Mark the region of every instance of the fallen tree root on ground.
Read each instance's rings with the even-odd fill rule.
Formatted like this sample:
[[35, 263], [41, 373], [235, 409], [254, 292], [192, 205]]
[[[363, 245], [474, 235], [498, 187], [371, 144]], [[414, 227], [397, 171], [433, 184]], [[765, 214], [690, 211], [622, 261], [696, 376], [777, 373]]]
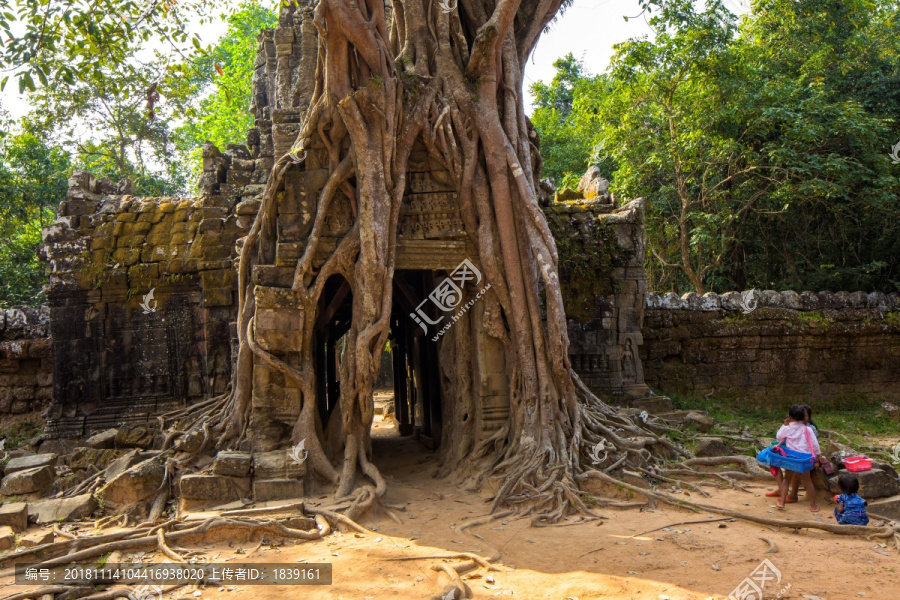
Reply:
[[468, 559], [464, 562], [452, 566], [446, 562], [431, 564], [430, 569], [437, 572], [444, 572], [450, 580], [452, 585], [445, 588], [443, 594], [431, 597], [436, 600], [472, 598], [474, 594], [469, 586], [461, 579], [460, 575], [478, 567], [481, 567], [489, 571], [500, 571], [492, 563], [498, 556], [488, 560], [474, 553], [459, 553], [443, 556], [419, 557], [409, 557], [409, 560], [439, 558], [444, 560], [461, 559]]
[[[203, 521], [189, 522], [171, 520], [155, 525], [144, 523], [128, 530], [94, 537], [76, 537], [14, 553], [3, 558], [4, 563], [34, 554], [41, 556], [42, 560], [31, 566], [39, 569], [56, 567], [67, 564], [88, 561], [115, 551], [158, 551], [170, 560], [185, 563], [185, 559], [180, 553], [191, 554], [184, 546], [206, 544], [211, 534], [222, 535], [232, 538], [239, 534], [248, 537], [266, 537], [311, 540], [320, 539], [330, 534], [339, 525], [360, 533], [375, 534], [344, 515], [324, 509], [307, 509], [299, 513], [314, 517], [316, 529], [303, 530], [290, 527], [286, 523], [297, 516], [295, 504], [293, 514], [282, 518], [257, 520], [252, 517], [273, 511], [267, 510], [228, 511], [231, 517], [214, 516]], [[66, 597], [76, 596], [85, 600], [111, 600], [129, 595], [127, 590], [116, 589], [90, 595], [75, 593], [85, 585], [74, 584], [45, 587], [12, 595], [2, 600], [17, 600], [62, 594]], [[0, 578], [14, 575], [13, 568], [0, 572]], [[278, 507], [278, 512], [290, 512], [289, 507]], [[183, 586], [179, 585], [169, 589], [173, 590]]]
[[[740, 455], [731, 455], [733, 456], [713, 457], [690, 458], [678, 464], [679, 467], [710, 466], [731, 465], [736, 464], [741, 465], [746, 473], [754, 478], [765, 479], [769, 479], [772, 477], [770, 472], [760, 466], [755, 457]], [[712, 473], [706, 473], [707, 475]]]
[[833, 524], [814, 521], [789, 521], [756, 516], [717, 506], [693, 502], [683, 499], [674, 497], [668, 494], [639, 487], [614, 478], [602, 472], [593, 470], [586, 472], [579, 477], [580, 480], [595, 478], [624, 488], [652, 499], [674, 506], [689, 508], [699, 512], [709, 512], [770, 526], [797, 529], [816, 529], [840, 535], [854, 535], [878, 538], [892, 538], [900, 553], [900, 526], [892, 526], [888, 525], [881, 527]]
[[[37, 568], [51, 568], [75, 562], [88, 561], [115, 551], [154, 550], [177, 562], [184, 562], [185, 558], [179, 553], [190, 554], [183, 546], [174, 546], [175, 541], [185, 546], [207, 543], [209, 535], [226, 533], [229, 538], [240, 532], [247, 536], [312, 540], [320, 539], [330, 534], [334, 527], [341, 526], [358, 533], [375, 534], [344, 515], [325, 509], [305, 507], [302, 503], [284, 507], [228, 511], [228, 517], [214, 516], [203, 521], [189, 522], [171, 520], [149, 528], [144, 524], [126, 531], [89, 538], [76, 538], [38, 547], [51, 556], [33, 566]], [[445, 573], [453, 584], [440, 598], [446, 598], [449, 590], [456, 588], [453, 598], [472, 598], [472, 591], [461, 578], [461, 574], [480, 567], [490, 571], [500, 570], [492, 563], [499, 555], [489, 560], [472, 553], [455, 553], [441, 556], [405, 557], [397, 560], [441, 559], [447, 561], [461, 558], [464, 562], [452, 565], [442, 562], [431, 566], [432, 570]], [[82, 583], [67, 585], [46, 586], [8, 596], [2, 600], [39, 599], [49, 595], [61, 598], [77, 597], [81, 600], [111, 600], [128, 596], [131, 588], [121, 587], [93, 594]], [[304, 509], [299, 512], [315, 518], [316, 529], [307, 530], [295, 529], [284, 524], [297, 517], [296, 508]], [[257, 520], [252, 517], [275, 512], [291, 512], [295, 513], [280, 519]], [[31, 548], [27, 551], [6, 557], [6, 561], [34, 553], [39, 548]], [[183, 583], [164, 590], [164, 595], [189, 583]], [[81, 542], [94, 542], [92, 547], [80, 549]], [[0, 578], [13, 575], [12, 569], [0, 573]]]

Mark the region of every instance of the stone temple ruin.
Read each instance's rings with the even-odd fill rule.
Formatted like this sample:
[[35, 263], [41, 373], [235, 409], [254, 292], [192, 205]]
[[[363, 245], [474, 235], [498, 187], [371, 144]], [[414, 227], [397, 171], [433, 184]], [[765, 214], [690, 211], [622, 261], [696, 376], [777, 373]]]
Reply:
[[[50, 278], [47, 290], [53, 358], [53, 396], [44, 433], [56, 437], [81, 436], [122, 422], [145, 423], [157, 413], [224, 392], [236, 357], [237, 251], [255, 216], [274, 159], [291, 150], [310, 96], [317, 40], [308, 6], [283, 8], [277, 29], [261, 31], [252, 85], [255, 127], [248, 132], [246, 145], [231, 145], [223, 152], [208, 143], [203, 149], [202, 195], [189, 198], [139, 198], [122, 192], [122, 187], [76, 171], [56, 223], [45, 230], [43, 252]], [[637, 399], [648, 396], [638, 351], [646, 288], [641, 201], [618, 206], [597, 176], [587, 182], [589, 199], [543, 204], [560, 245], [561, 268], [573, 309], [569, 325], [573, 366], [590, 388], [608, 398]], [[413, 435], [432, 449], [440, 443], [442, 403], [446, 401], [438, 368], [439, 344], [413, 314], [433, 322], [440, 317], [428, 294], [466, 258], [477, 269], [479, 259], [463, 233], [456, 194], [448, 175], [420, 144], [411, 154], [408, 190], [402, 210], [393, 290], [394, 302], [390, 341], [397, 423], [402, 434]], [[289, 286], [311, 228], [317, 195], [328, 176], [326, 150], [321, 141], [306, 148], [306, 162], [292, 167], [278, 196], [277, 243], [264, 250], [275, 260], [254, 268], [256, 338], [262, 348], [294, 366], [300, 361], [297, 328], [301, 315]], [[255, 359], [251, 419], [251, 450], [262, 452], [284, 447], [299, 410], [299, 393], [281, 374]], [[325, 424], [338, 398], [337, 362], [340, 339], [349, 327], [351, 300], [349, 286], [337, 276], [328, 285], [317, 329], [316, 366], [319, 376], [318, 409]], [[481, 305], [477, 303], [464, 316], [473, 333], [478, 379], [475, 421], [482, 436], [496, 430], [507, 417], [508, 401], [501, 344], [483, 332]], [[322, 247], [331, 249], [352, 224], [351, 201], [339, 193], [327, 220]]]
[[[163, 434], [154, 428], [158, 414], [213, 398], [228, 389], [237, 355], [237, 266], [241, 245], [255, 219], [274, 160], [292, 149], [310, 96], [317, 41], [308, 5], [283, 7], [278, 28], [260, 32], [251, 109], [256, 121], [244, 145], [204, 146], [199, 197], [135, 198], [127, 182], [114, 183], [80, 171], [73, 174], [56, 222], [45, 229], [42, 251], [49, 277], [46, 308], [0, 312], [0, 414], [20, 414], [46, 408], [39, 455], [10, 456], [0, 494], [79, 494], [74, 498], [36, 503], [34, 512], [42, 523], [92, 512], [95, 496], [78, 487], [77, 479], [103, 468], [106, 480], [126, 481], [119, 488], [96, 491], [108, 506], [127, 506], [158, 489], [166, 470], [141, 452], [161, 446]], [[885, 401], [886, 413], [900, 419], [900, 316], [900, 295], [788, 292], [664, 295], [648, 294], [644, 262], [643, 202], [617, 202], [596, 169], [587, 172], [578, 189], [550, 197], [551, 190], [542, 189], [542, 206], [558, 245], [572, 366], [587, 386], [609, 403], [658, 414], [669, 423], [687, 423], [705, 433], [714, 421], [698, 411], [673, 411], [668, 398], [654, 395], [645, 382], [664, 393], [765, 404], [856, 397]], [[475, 302], [462, 313], [445, 312], [432, 295], [462, 263], [481, 273], [478, 258], [463, 232], [457, 198], [449, 176], [421, 144], [412, 152], [400, 225], [389, 346], [381, 367], [392, 376], [395, 424], [401, 436], [412, 436], [430, 450], [440, 448], [457, 401], [440, 366], [441, 326], [466, 327], [472, 350], [475, 435], [483, 439], [499, 429], [508, 416], [509, 400], [502, 345], [486, 331], [485, 303]], [[180, 478], [181, 501], [204, 503], [252, 498], [257, 501], [303, 496], [306, 468], [287, 459], [286, 449], [300, 408], [299, 389], [257, 358], [255, 362], [248, 441], [236, 452], [219, 452], [210, 468]], [[314, 141], [305, 151], [305, 161], [290, 168], [279, 194], [271, 246], [262, 248], [268, 259], [253, 269], [256, 340], [260, 347], [293, 367], [301, 360], [298, 327], [303, 315], [290, 287], [309, 234], [319, 192], [329, 174], [324, 143]], [[337, 275], [327, 282], [315, 332], [316, 405], [324, 428], [336, 428], [341, 340], [351, 323], [352, 295], [347, 283]], [[353, 222], [352, 202], [338, 193], [327, 219], [322, 249], [331, 250]], [[863, 485], [869, 497], [897, 494], [897, 477], [889, 464], [874, 470]], [[53, 469], [76, 475], [65, 486]]]

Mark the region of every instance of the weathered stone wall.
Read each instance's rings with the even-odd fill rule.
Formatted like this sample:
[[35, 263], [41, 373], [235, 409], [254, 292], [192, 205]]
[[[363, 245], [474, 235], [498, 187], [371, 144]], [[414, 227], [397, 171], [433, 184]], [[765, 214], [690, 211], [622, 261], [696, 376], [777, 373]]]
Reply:
[[96, 180], [85, 172], [76, 172], [70, 180], [67, 199], [61, 203], [56, 223], [44, 229], [43, 259], [48, 263], [49, 282], [46, 287], [52, 342], [53, 400], [44, 432], [52, 436], [78, 435], [134, 418], [140, 420], [169, 406], [224, 391], [231, 377], [231, 329], [236, 303], [236, 277], [233, 267], [234, 244], [240, 233], [235, 196], [209, 195], [198, 198], [137, 198], [107, 180]]
[[49, 404], [52, 397], [53, 382], [52, 377], [51, 343], [48, 337], [50, 320], [47, 308], [14, 307], [0, 313], [0, 414], [19, 414], [41, 410]]
[[801, 402], [811, 404], [844, 399], [900, 400], [900, 298], [899, 294], [833, 293], [754, 291], [743, 295], [733, 292], [719, 296], [711, 292], [702, 297], [692, 292], [680, 298], [673, 293], [647, 296], [641, 353], [646, 382], [659, 392], [695, 397], [713, 394], [716, 398], [737, 400], [758, 405]]
[[544, 208], [558, 246], [561, 284], [568, 319], [569, 357], [574, 369], [589, 388], [605, 397], [621, 397], [623, 404], [647, 396], [650, 392], [645, 384], [638, 349], [642, 342], [641, 326], [647, 289], [647, 281], [644, 266], [644, 208], [642, 200], [635, 200], [617, 209], [612, 202], [576, 200], [572, 202], [556, 202]]

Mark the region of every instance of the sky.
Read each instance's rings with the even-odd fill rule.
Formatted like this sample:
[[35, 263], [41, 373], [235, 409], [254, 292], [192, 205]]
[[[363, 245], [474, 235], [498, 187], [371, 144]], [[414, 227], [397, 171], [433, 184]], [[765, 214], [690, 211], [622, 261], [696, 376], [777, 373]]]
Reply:
[[[541, 80], [548, 82], [554, 77], [553, 62], [569, 52], [582, 61], [590, 74], [605, 72], [613, 52], [613, 45], [632, 38], [651, 35], [651, 31], [645, 16], [639, 16], [641, 11], [637, 0], [575, 0], [574, 4], [563, 13], [551, 27], [550, 31], [543, 34], [525, 70], [526, 112], [531, 113], [531, 98], [527, 88], [534, 82]], [[17, 85], [9, 84], [0, 95], [2, 106], [12, 117], [17, 118], [28, 112], [27, 97], [18, 94]], [[200, 32], [204, 43], [211, 43], [225, 32], [226, 26], [223, 22], [203, 26]], [[725, 0], [726, 6], [740, 15], [749, 9], [749, 0]]]
[[[582, 60], [589, 74], [597, 74], [605, 71], [613, 54], [613, 46], [633, 38], [653, 35], [646, 16], [641, 14], [638, 0], [575, 0], [574, 4], [563, 13], [551, 27], [550, 31], [543, 34], [526, 68], [525, 74], [526, 98], [526, 112], [530, 114], [530, 96], [527, 89], [532, 83], [541, 80], [549, 84], [555, 73], [552, 62], [570, 52], [578, 59]], [[748, 12], [750, 8], [749, 0], [725, 0], [725, 6], [738, 15]]]

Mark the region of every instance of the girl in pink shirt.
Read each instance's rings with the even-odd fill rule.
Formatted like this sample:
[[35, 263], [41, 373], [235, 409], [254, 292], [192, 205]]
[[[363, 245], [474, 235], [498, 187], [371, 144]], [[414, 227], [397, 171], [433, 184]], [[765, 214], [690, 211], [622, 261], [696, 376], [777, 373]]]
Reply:
[[[783, 441], [788, 449], [818, 456], [821, 452], [816, 435], [804, 422], [806, 418], [806, 412], [802, 405], [793, 405], [789, 410], [789, 415], [775, 436], [779, 441]], [[803, 482], [810, 500], [810, 511], [819, 513], [819, 508], [816, 503], [815, 496], [815, 489], [813, 485], [810, 471], [802, 474]], [[781, 483], [779, 491], [779, 499], [776, 503], [776, 507], [784, 509], [792, 473], [786, 470], [786, 474]]]

